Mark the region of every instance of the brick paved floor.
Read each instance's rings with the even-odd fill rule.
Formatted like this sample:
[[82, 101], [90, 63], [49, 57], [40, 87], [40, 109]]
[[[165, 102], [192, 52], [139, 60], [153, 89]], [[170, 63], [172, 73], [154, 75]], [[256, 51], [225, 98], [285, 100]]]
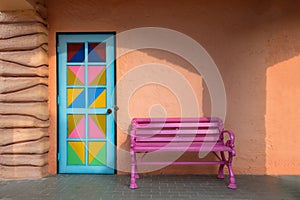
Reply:
[[264, 176], [242, 175], [236, 176], [238, 189], [234, 190], [228, 189], [226, 186], [228, 179], [223, 180], [217, 179], [213, 176], [205, 176], [201, 175], [197, 176], [187, 175], [183, 176], [167, 175], [143, 176], [138, 182], [140, 189], [132, 190], [128, 188], [130, 176], [112, 175], [58, 175], [37, 180], [24, 180], [0, 181], [0, 199], [19, 199], [23, 200], [28, 199], [98, 199], [128, 199], [182, 199], [186, 200], [191, 199], [253, 199], [257, 200], [264, 199], [277, 200], [281, 199], [288, 200], [300, 200], [300, 176]]

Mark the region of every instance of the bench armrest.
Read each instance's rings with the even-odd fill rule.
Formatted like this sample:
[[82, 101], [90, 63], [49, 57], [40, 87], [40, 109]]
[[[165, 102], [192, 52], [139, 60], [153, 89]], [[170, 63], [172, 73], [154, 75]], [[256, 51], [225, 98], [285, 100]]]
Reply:
[[228, 130], [224, 130], [221, 132], [222, 136], [220, 137], [224, 138], [224, 133], [227, 133], [228, 134], [230, 139], [227, 141], [226, 140], [226, 144], [225, 142], [226, 146], [228, 146], [232, 148], [234, 147], [235, 137], [234, 133], [232, 131]]

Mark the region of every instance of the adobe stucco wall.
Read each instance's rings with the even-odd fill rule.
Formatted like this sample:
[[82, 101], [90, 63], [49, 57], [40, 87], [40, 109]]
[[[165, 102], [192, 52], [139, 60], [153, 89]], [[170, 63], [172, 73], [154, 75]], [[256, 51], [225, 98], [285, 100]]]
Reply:
[[[299, 155], [300, 147], [297, 142], [300, 138], [297, 127], [300, 122], [299, 116], [300, 110], [297, 104], [300, 99], [300, 82], [296, 80], [300, 72], [300, 25], [300, 5], [295, 1], [231, 1], [225, 3], [222, 1], [127, 1], [91, 0], [87, 1], [73, 0], [49, 0], [46, 2], [48, 9], [49, 39], [49, 65], [50, 73], [49, 78], [50, 100], [50, 138], [49, 169], [50, 173], [56, 173], [56, 113], [56, 67], [55, 36], [56, 32], [91, 32], [114, 31], [118, 33], [132, 28], [153, 26], [173, 29], [189, 36], [198, 41], [209, 53], [217, 64], [224, 81], [227, 97], [227, 108], [226, 127], [233, 130], [237, 138], [236, 142], [237, 156], [234, 161], [234, 169], [237, 174], [299, 174], [300, 159]], [[169, 66], [181, 73], [187, 78], [194, 89], [199, 103], [199, 112], [210, 116], [210, 98], [205, 84], [201, 82], [201, 76], [194, 72], [191, 66], [180, 58], [167, 53], [145, 50], [132, 53], [117, 60], [117, 82], [134, 67], [151, 62], [158, 62]], [[165, 88], [156, 85], [147, 85], [136, 92], [132, 97], [129, 107], [131, 116], [148, 116], [150, 107], [156, 103], [163, 105], [168, 116], [179, 115], [178, 102], [173, 94]], [[201, 167], [171, 166], [157, 173], [212, 173], [215, 167]], [[118, 128], [117, 141], [119, 147], [128, 149], [129, 145], [126, 134]], [[128, 157], [118, 155], [118, 164], [124, 165], [128, 163]], [[164, 112], [158, 107], [154, 107], [151, 114], [158, 115]], [[142, 102], [138, 108], [134, 108], [132, 104]], [[116, 101], [123, 102], [122, 96], [118, 96]], [[125, 108], [121, 107], [120, 112]]]
[[8, 11], [1, 11], [0, 14], [0, 179], [35, 178], [40, 178], [48, 175], [48, 158], [49, 142], [48, 131], [49, 123], [48, 100], [48, 36], [47, 23], [39, 11], [40, 10], [32, 10]]
[[[300, 121], [299, 116], [300, 110], [299, 106], [300, 98], [300, 88], [299, 84], [300, 66], [300, 56], [296, 55], [289, 59], [275, 64], [271, 67], [267, 69], [267, 96], [266, 119], [266, 125], [267, 135], [266, 139], [267, 149], [266, 148], [267, 173], [272, 174], [299, 174], [300, 169], [299, 168], [300, 164], [299, 147], [300, 136], [298, 133]], [[299, 39], [294, 43], [298, 45], [298, 54], [299, 54]]]

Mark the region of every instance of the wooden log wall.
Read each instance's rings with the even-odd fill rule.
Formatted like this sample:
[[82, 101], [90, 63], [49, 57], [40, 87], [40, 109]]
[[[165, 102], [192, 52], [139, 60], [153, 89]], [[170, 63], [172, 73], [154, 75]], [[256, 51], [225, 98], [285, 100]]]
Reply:
[[[45, 18], [44, 11], [42, 15], [36, 10], [19, 11], [0, 12], [0, 114], [0, 179], [35, 178], [39, 178], [47, 175], [48, 167], [48, 159], [49, 141], [48, 134], [49, 120], [48, 97], [48, 37], [47, 24]], [[46, 10], [39, 4], [40, 10]]]

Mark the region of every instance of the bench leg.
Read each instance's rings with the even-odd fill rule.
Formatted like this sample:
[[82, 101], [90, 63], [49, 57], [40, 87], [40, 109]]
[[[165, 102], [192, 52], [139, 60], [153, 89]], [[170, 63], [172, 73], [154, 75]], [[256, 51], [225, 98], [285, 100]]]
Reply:
[[131, 156], [131, 182], [130, 187], [131, 189], [135, 189], [138, 188], [138, 187], [136, 183], [136, 174], [137, 176], [136, 168], [137, 170], [136, 165], [136, 160], [135, 153], [131, 148], [130, 152]]
[[134, 155], [135, 163], [136, 161], [135, 168], [135, 178], [138, 179], [140, 178], [138, 174], [137, 164], [136, 157], [136, 152]]
[[232, 164], [233, 156], [232, 152], [229, 152], [228, 162], [228, 166], [227, 164], [228, 168], [230, 177], [229, 182], [228, 188], [234, 189], [238, 188], [236, 186], [234, 174], [232, 167]]
[[[225, 164], [220, 164], [217, 178], [222, 179], [224, 179], [224, 168]], [[225, 153], [224, 152], [220, 152], [222, 161], [225, 162], [226, 162]]]
[[137, 163], [135, 166], [135, 178], [138, 179], [140, 178], [138, 174]]

